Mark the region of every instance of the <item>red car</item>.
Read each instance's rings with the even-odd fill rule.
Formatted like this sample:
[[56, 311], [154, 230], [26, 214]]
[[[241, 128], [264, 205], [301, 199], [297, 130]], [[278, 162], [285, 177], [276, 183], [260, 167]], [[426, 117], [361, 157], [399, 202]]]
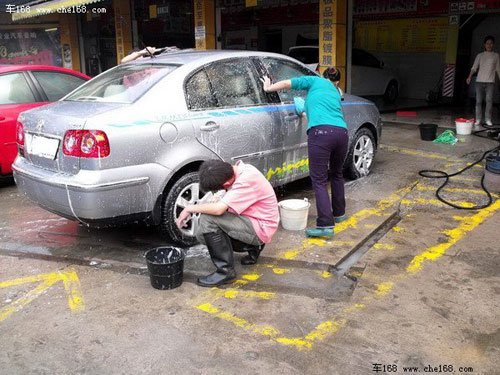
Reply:
[[16, 137], [16, 124], [19, 113], [58, 100], [91, 78], [84, 74], [69, 69], [51, 66], [35, 65], [0, 65], [0, 177], [13, 173], [11, 166], [17, 154]]

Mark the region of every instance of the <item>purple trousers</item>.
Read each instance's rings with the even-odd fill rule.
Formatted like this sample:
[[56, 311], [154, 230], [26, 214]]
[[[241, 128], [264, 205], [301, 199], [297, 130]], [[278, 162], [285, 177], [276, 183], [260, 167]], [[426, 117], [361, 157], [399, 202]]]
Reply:
[[[348, 148], [348, 134], [347, 129], [341, 127], [326, 125], [315, 126], [308, 130], [308, 145], [309, 171], [316, 200], [317, 214], [317, 227], [334, 227], [334, 217], [338, 217], [345, 214], [345, 200], [344, 189], [343, 166]], [[329, 168], [331, 173], [331, 191], [332, 197], [331, 201], [328, 191], [328, 172]]]

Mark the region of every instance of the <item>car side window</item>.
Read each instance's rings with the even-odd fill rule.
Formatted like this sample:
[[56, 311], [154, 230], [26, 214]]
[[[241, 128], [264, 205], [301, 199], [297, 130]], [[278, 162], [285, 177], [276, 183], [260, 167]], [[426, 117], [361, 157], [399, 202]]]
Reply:
[[267, 98], [264, 92], [255, 67], [250, 59], [232, 59], [230, 60], [217, 62], [206, 67], [207, 74], [211, 84], [217, 103], [218, 107], [226, 107], [253, 106], [263, 104], [267, 104]]
[[19, 104], [36, 102], [37, 101], [23, 74], [21, 73], [12, 73], [8, 74], [0, 75], [0, 104]]
[[353, 49], [352, 54], [352, 64], [355, 65], [368, 67], [379, 68], [381, 67], [380, 62], [376, 57], [369, 53], [365, 51], [358, 49]]
[[85, 81], [84, 79], [68, 74], [55, 72], [43, 71], [33, 71], [32, 73], [41, 86], [47, 97], [49, 101], [56, 101], [58, 100], [84, 83]]
[[[270, 58], [264, 58], [263, 63], [270, 75], [273, 83], [284, 80], [288, 80], [292, 78], [306, 75], [315, 76], [317, 75], [308, 69], [305, 68], [290, 61]], [[306, 94], [307, 94], [305, 90], [286, 90], [279, 93], [281, 101], [285, 103], [293, 102], [293, 97], [300, 97], [305, 98]]]
[[212, 108], [216, 107], [217, 103], [215, 98], [211, 90], [209, 80], [205, 70], [202, 69], [190, 77], [187, 82], [185, 90], [187, 103], [189, 110], [200, 110]]

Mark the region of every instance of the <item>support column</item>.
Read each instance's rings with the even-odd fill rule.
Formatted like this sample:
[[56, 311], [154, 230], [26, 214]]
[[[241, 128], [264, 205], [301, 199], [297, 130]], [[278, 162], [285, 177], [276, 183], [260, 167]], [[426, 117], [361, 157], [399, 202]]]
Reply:
[[215, 27], [215, 7], [214, 0], [194, 0], [193, 6], [194, 10], [195, 32], [195, 37], [196, 49], [200, 50], [215, 49], [216, 42]]
[[442, 96], [448, 98], [453, 98], [454, 94], [455, 79], [456, 71], [456, 64], [458, 45], [458, 37], [459, 33], [458, 16], [450, 16], [449, 21], [450, 23], [448, 27], [447, 40], [445, 63], [445, 67], [443, 77]]
[[81, 71], [80, 60], [80, 56], [78, 36], [78, 32], [76, 14], [59, 13], [60, 38], [61, 50], [63, 61], [63, 67], [79, 71]]
[[115, 34], [116, 42], [117, 60], [117, 64], [131, 51], [133, 47], [132, 38], [132, 20], [131, 13], [130, 0], [113, 0], [113, 4], [115, 19]]
[[347, 0], [319, 0], [319, 66], [321, 74], [328, 66], [334, 66], [340, 69], [342, 78], [340, 85], [345, 92], [346, 62], [347, 17]]

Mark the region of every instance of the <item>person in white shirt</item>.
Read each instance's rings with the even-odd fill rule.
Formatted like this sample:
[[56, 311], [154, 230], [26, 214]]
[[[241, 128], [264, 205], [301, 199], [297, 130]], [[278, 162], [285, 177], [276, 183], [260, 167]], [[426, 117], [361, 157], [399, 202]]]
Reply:
[[484, 47], [485, 51], [477, 55], [466, 82], [470, 84], [473, 75], [477, 72], [476, 85], [475, 83], [476, 93], [476, 110], [475, 127], [479, 127], [482, 119], [482, 106], [483, 98], [486, 97], [485, 120], [485, 124], [488, 126], [492, 126], [492, 115], [493, 95], [496, 75], [500, 76], [500, 59], [499, 54], [493, 51], [495, 39], [493, 36], [489, 35], [484, 38]]

